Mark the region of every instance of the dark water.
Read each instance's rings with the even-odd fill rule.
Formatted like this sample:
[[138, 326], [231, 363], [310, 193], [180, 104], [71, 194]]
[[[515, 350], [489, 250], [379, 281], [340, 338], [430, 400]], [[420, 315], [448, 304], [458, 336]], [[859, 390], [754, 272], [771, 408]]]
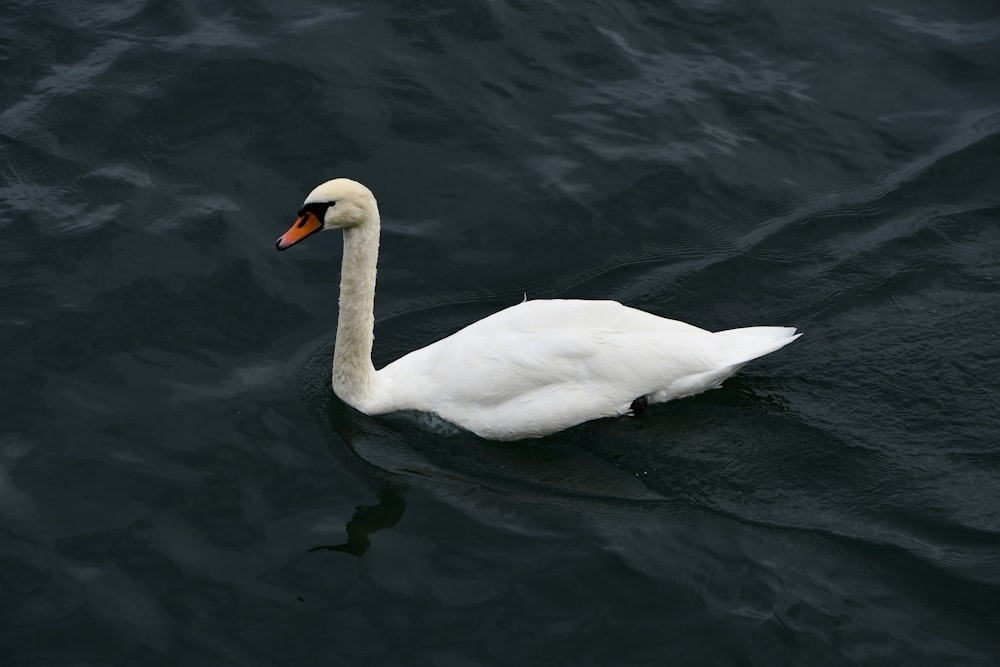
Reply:
[[[0, 665], [687, 665], [994, 664], [1000, 654], [1000, 361], [1000, 14], [994, 2], [797, 3], [436, 1], [305, 4], [139, 0], [95, 3], [6, 1], [0, 14], [0, 243], [3, 418], [0, 440]], [[710, 328], [763, 324], [799, 326], [807, 336], [748, 368], [721, 390], [656, 408], [643, 419], [594, 423], [534, 444], [496, 445], [399, 418], [366, 419], [336, 401], [327, 387], [341, 244], [329, 233], [279, 255], [272, 247], [313, 185], [335, 176], [355, 177], [374, 189], [384, 214], [375, 353], [380, 364], [523, 297], [608, 298]]]

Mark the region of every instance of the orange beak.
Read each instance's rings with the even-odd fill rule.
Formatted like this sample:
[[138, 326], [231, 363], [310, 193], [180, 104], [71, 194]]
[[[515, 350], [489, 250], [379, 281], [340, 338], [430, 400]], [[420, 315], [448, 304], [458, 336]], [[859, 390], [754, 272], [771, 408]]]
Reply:
[[284, 250], [301, 241], [312, 234], [322, 230], [323, 226], [322, 223], [316, 215], [310, 211], [306, 211], [300, 216], [289, 230], [277, 240], [276, 246], [279, 251]]

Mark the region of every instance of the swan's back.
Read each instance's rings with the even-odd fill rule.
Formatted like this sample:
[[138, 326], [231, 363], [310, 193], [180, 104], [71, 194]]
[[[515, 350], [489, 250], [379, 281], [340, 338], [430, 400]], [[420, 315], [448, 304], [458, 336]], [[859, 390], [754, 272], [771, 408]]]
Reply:
[[713, 333], [683, 322], [663, 318], [610, 301], [540, 300], [523, 302], [474, 323], [447, 338], [404, 356], [378, 372], [380, 404], [369, 407], [376, 413], [410, 408], [432, 412], [486, 438], [506, 440], [546, 435], [592, 419], [627, 414], [634, 400], [645, 396], [651, 403], [671, 400], [716, 387], [748, 361], [782, 347], [796, 338], [794, 329], [782, 327], [754, 327]]

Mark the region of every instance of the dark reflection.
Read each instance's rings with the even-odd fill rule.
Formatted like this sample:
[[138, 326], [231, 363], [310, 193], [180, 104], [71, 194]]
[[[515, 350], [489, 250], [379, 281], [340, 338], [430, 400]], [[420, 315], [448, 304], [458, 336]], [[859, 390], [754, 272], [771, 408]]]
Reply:
[[344, 552], [360, 557], [367, 551], [371, 544], [369, 535], [384, 528], [391, 528], [399, 522], [405, 510], [405, 502], [395, 489], [386, 489], [378, 494], [379, 502], [375, 505], [360, 505], [355, 508], [355, 512], [345, 528], [348, 538], [346, 542], [341, 544], [315, 547], [309, 550], [310, 552], [323, 550]]

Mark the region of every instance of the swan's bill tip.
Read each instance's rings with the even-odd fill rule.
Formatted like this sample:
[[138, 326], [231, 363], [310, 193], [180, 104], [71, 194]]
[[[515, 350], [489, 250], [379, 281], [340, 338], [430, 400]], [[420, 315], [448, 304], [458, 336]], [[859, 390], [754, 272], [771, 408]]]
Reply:
[[279, 251], [284, 250], [301, 241], [311, 235], [323, 229], [323, 224], [319, 218], [311, 212], [307, 211], [300, 216], [287, 232], [277, 239], [276, 243], [276, 247]]

